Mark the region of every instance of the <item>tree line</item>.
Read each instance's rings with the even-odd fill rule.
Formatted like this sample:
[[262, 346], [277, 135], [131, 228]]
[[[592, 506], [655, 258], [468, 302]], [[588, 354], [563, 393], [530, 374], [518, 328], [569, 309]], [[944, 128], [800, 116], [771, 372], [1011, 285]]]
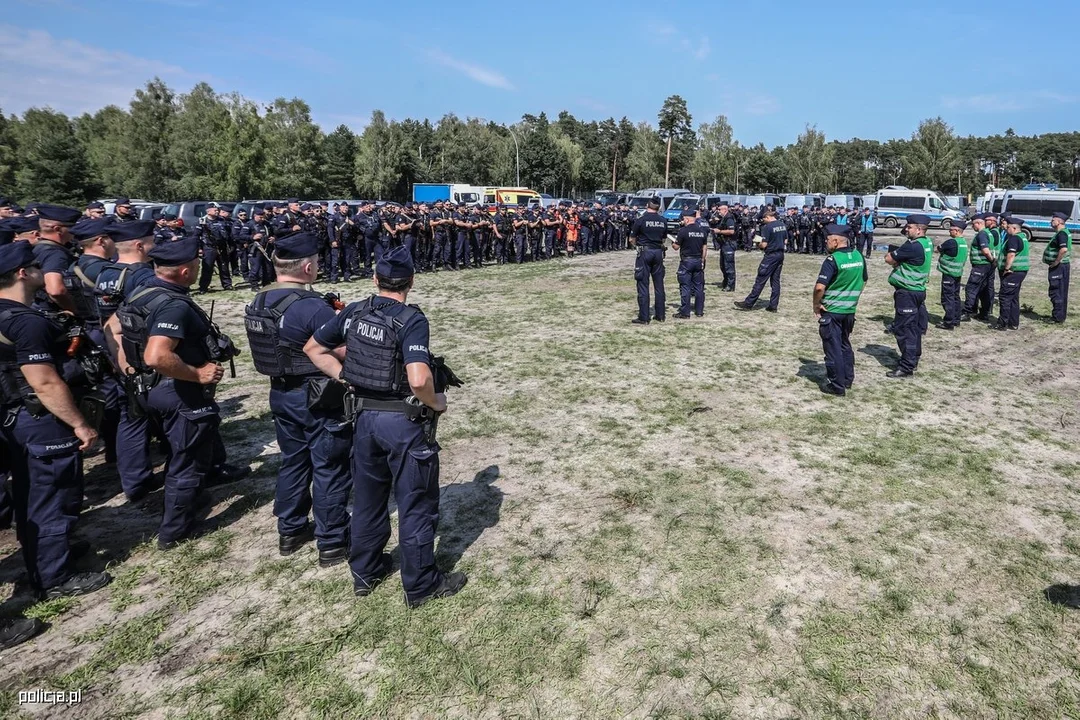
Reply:
[[557, 118], [528, 114], [511, 126], [448, 114], [433, 123], [427, 119], [389, 120], [377, 109], [360, 135], [343, 125], [326, 134], [313, 122], [309, 106], [301, 99], [280, 98], [263, 107], [237, 93], [219, 94], [205, 82], [180, 95], [157, 77], [136, 90], [128, 108], [109, 106], [74, 118], [48, 108], [31, 108], [20, 116], [0, 114], [0, 195], [77, 205], [93, 198], [124, 195], [152, 200], [320, 197], [407, 199], [414, 182], [459, 182], [480, 185], [508, 185], [521, 184], [559, 196], [583, 196], [600, 189], [632, 190], [666, 184], [702, 192], [846, 192], [862, 194], [890, 184], [935, 188], [948, 193], [979, 194], [988, 183], [1011, 188], [1036, 180], [1080, 187], [1080, 132], [1021, 136], [1010, 130], [988, 137], [959, 137], [941, 117], [924, 120], [907, 140], [831, 140], [810, 124], [789, 146], [740, 145], [724, 115], [695, 126], [685, 101], [676, 94], [666, 99], [654, 123], [619, 120], [584, 121], [563, 110]]

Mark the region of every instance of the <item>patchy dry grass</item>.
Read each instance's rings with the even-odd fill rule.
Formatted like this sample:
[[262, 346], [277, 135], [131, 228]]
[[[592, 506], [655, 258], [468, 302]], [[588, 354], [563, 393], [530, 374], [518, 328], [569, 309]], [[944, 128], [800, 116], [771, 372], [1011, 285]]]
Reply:
[[[207, 535], [169, 555], [152, 548], [157, 508], [140, 511], [122, 505], [114, 480], [91, 473], [91, 505], [78, 530], [103, 548], [88, 564], [111, 567], [118, 581], [89, 598], [30, 605], [28, 612], [53, 623], [50, 632], [2, 657], [0, 716], [182, 718], [530, 717], [1039, 718], [1080, 717], [1079, 617], [1042, 598], [1050, 584], [1080, 582], [1080, 431], [1077, 320], [1057, 328], [1025, 316], [1020, 332], [1001, 334], [972, 323], [952, 333], [930, 330], [918, 376], [907, 383], [883, 377], [896, 360], [894, 341], [882, 331], [892, 306], [879, 254], [855, 331], [857, 385], [845, 399], [819, 393], [825, 369], [808, 299], [819, 258], [788, 257], [779, 315], [730, 311], [731, 297], [709, 285], [704, 319], [633, 327], [632, 254], [420, 277], [414, 298], [432, 319], [434, 346], [466, 380], [439, 429], [444, 450], [440, 562], [468, 571], [471, 583], [460, 596], [408, 612], [396, 577], [363, 601], [353, 597], [347, 569], [318, 569], [313, 548], [284, 559], [277, 556], [272, 494], [276, 457], [264, 383], [245, 356], [218, 394], [229, 415], [222, 429], [233, 458], [252, 462], [254, 478], [216, 491]], [[80, 708], [16, 707], [15, 692], [30, 687], [84, 689]], [[244, 291], [218, 294], [216, 315], [238, 339]], [[1044, 272], [1035, 271], [1026, 283], [1021, 301], [1039, 315], [1049, 314]], [[747, 290], [759, 256], [739, 255], [740, 292]], [[11, 554], [0, 567], [0, 581], [17, 581], [21, 559]], [[668, 260], [668, 299], [677, 300], [673, 257]], [[930, 293], [930, 313], [940, 314], [936, 286]], [[369, 288], [351, 284], [343, 294], [355, 298]], [[720, 276], [713, 258], [706, 280]], [[13, 534], [0, 539], [13, 552]]]

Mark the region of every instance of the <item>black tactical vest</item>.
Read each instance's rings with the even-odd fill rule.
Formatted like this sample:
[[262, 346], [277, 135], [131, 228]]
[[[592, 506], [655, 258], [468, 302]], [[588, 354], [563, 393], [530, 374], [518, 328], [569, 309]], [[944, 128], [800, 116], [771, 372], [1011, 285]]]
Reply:
[[273, 285], [257, 295], [252, 303], [245, 308], [245, 325], [253, 362], [257, 372], [271, 377], [300, 376], [321, 373], [299, 346], [291, 344], [282, 339], [280, 330], [285, 312], [297, 300], [308, 298], [325, 299], [323, 295], [308, 289], [295, 288], [294, 292], [284, 295], [271, 305], [267, 305], [267, 290], [276, 289]]
[[[74, 314], [83, 324], [94, 327], [101, 327], [102, 319], [99, 313], [95, 281], [88, 277], [77, 261], [71, 264], [63, 276], [63, 282], [74, 305]], [[111, 261], [104, 259], [100, 259], [100, 265], [108, 265]]]
[[[119, 308], [116, 313], [122, 331], [122, 344], [127, 362], [139, 372], [150, 372], [150, 368], [145, 364], [144, 354], [149, 338], [148, 318], [158, 307], [170, 301], [178, 300], [187, 304], [205, 318], [210, 330], [202, 341], [213, 363], [234, 357], [237, 353], [228, 337], [222, 334], [198, 304], [188, 296], [157, 286], [150, 286], [140, 290]], [[145, 302], [136, 302], [148, 297]]]
[[400, 331], [420, 310], [410, 304], [396, 317], [391, 318], [382, 311], [391, 303], [376, 297], [372, 297], [363, 302], [346, 321], [346, 353], [341, 374], [342, 378], [354, 387], [360, 396], [380, 398], [407, 398], [411, 392], [404, 366], [403, 357], [398, 335]]

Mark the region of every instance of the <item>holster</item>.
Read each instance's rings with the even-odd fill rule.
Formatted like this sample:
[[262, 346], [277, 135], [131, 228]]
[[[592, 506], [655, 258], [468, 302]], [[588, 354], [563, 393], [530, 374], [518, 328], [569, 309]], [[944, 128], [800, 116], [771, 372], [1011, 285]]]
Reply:
[[307, 381], [307, 407], [311, 410], [330, 411], [341, 410], [344, 406], [347, 390], [344, 384], [328, 377], [312, 378]]
[[78, 402], [78, 407], [88, 425], [96, 431], [100, 430], [104, 416], [106, 407], [106, 400], [104, 394], [98, 390], [93, 390], [82, 397]]

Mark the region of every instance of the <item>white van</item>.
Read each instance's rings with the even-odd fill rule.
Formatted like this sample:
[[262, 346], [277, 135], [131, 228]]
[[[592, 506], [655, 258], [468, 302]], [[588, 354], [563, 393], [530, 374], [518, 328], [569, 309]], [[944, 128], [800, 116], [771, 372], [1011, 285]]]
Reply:
[[775, 194], [760, 194], [756, 195], [747, 195], [742, 205], [761, 208], [767, 205], [773, 205], [774, 209], [782, 207], [782, 197]]
[[850, 210], [861, 209], [862, 205], [862, 196], [843, 194], [835, 194], [825, 196], [825, 205], [833, 207], [845, 207]]
[[945, 200], [938, 192], [926, 189], [889, 188], [877, 191], [875, 198], [875, 225], [893, 228], [904, 225], [909, 214], [923, 214], [928, 216], [933, 224], [937, 224], [944, 229], [949, 228], [954, 220], [964, 220], [965, 216], [961, 211], [950, 208]]
[[784, 196], [784, 207], [800, 209], [804, 206], [808, 206], [811, 209], [821, 208], [825, 206], [825, 197], [822, 193], [805, 195], [793, 194], [788, 194]]
[[1080, 231], [1080, 190], [1011, 190], [1004, 192], [1002, 203], [1001, 212], [1021, 219], [1025, 227], [1029, 228], [1033, 234], [1051, 235], [1050, 219], [1054, 212], [1063, 212], [1069, 216], [1065, 226], [1072, 232]]

